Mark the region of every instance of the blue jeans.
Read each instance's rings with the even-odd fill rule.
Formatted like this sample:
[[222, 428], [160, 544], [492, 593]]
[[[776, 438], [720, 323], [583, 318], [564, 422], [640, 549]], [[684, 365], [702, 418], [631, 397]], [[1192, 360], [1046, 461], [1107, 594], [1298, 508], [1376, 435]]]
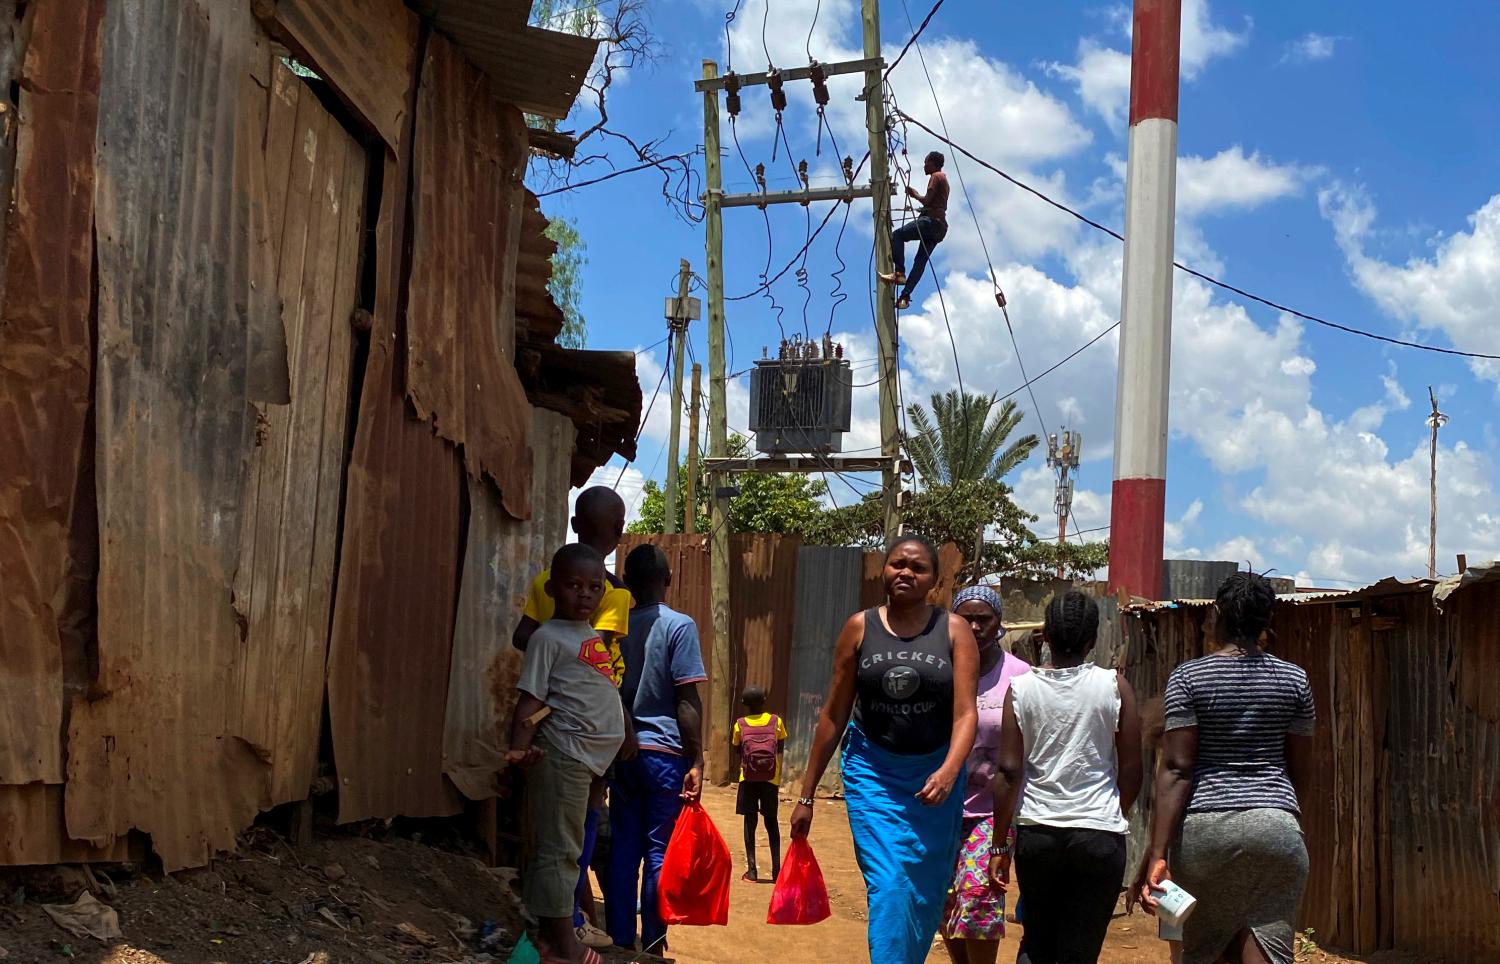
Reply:
[[685, 757], [643, 748], [634, 760], [617, 762], [610, 786], [610, 825], [612, 837], [606, 901], [607, 932], [618, 947], [632, 948], [635, 944], [637, 926], [635, 896], [640, 895], [640, 934], [643, 948], [658, 953], [667, 931], [658, 910], [658, 880], [665, 853], [683, 804], [680, 796], [684, 779], [692, 764]]
[[[946, 222], [924, 217], [920, 217], [891, 232], [893, 264], [896, 272], [906, 274], [907, 279], [900, 296], [908, 299], [923, 274], [932, 251], [945, 238], [948, 227]], [[905, 244], [910, 241], [918, 241], [918, 247], [910, 273], [904, 272], [905, 258]]]
[[574, 912], [574, 928], [581, 927], [586, 919], [581, 908], [581, 900], [588, 887], [587, 875], [592, 864], [596, 844], [600, 812], [590, 807], [585, 820], [583, 849], [578, 862], [580, 873], [575, 891]]

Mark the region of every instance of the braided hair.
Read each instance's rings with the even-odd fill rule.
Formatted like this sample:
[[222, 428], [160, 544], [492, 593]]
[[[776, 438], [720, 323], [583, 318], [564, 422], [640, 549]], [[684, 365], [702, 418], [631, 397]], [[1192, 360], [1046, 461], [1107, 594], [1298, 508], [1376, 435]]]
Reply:
[[1218, 611], [1218, 636], [1224, 642], [1257, 642], [1270, 623], [1276, 596], [1273, 586], [1266, 577], [1250, 571], [1240, 571], [1226, 578], [1217, 591], [1215, 600]]
[[1099, 620], [1099, 607], [1092, 597], [1079, 590], [1070, 590], [1061, 594], [1055, 594], [1048, 603], [1045, 615], [1044, 633], [1054, 655], [1069, 658], [1082, 657], [1093, 645], [1097, 636]]

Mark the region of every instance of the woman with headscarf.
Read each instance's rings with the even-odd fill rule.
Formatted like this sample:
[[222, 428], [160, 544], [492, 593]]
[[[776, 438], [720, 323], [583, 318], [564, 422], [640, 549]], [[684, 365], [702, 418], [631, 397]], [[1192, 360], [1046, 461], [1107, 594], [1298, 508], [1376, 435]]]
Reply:
[[1299, 818], [1299, 801], [1313, 763], [1314, 703], [1308, 676], [1302, 668], [1264, 652], [1260, 642], [1271, 621], [1276, 593], [1267, 579], [1249, 571], [1230, 576], [1217, 591], [1214, 609], [1217, 652], [1181, 664], [1170, 673], [1164, 695], [1165, 727], [1164, 758], [1156, 779], [1152, 838], [1135, 885], [1142, 903], [1154, 914], [1158, 887], [1169, 878], [1198, 900], [1183, 926], [1182, 961], [1201, 964], [1227, 958], [1250, 964], [1292, 964], [1295, 954], [1295, 921], [1308, 874], [1308, 857]]
[[[1018, 964], [1087, 964], [1098, 960], [1124, 876], [1129, 813], [1142, 783], [1141, 734], [1133, 690], [1120, 672], [1086, 661], [1097, 640], [1099, 606], [1084, 593], [1074, 590], [1054, 596], [1046, 609], [1044, 630], [1051, 656], [1049, 663], [1013, 680], [1004, 713], [998, 775], [994, 782], [994, 835], [1002, 843], [1014, 817], [1017, 829], [1014, 859], [1020, 887], [1028, 899]], [[991, 871], [998, 882], [1009, 879], [1010, 848], [996, 846]], [[1024, 776], [1025, 794], [1018, 810], [1015, 806]]]
[[939, 924], [960, 830], [964, 765], [975, 739], [978, 654], [973, 633], [965, 620], [928, 603], [937, 582], [937, 553], [927, 541], [911, 536], [899, 538], [888, 551], [883, 570], [886, 604], [851, 616], [837, 639], [830, 692], [818, 723], [800, 797], [790, 819], [793, 838], [807, 837], [813, 816], [814, 794], [836, 747], [842, 739], [842, 773], [856, 857], [867, 888], [869, 957], [872, 964], [922, 964]]
[[1003, 604], [997, 592], [989, 586], [974, 586], [960, 590], [953, 598], [953, 611], [967, 622], [977, 641], [979, 661], [976, 740], [967, 762], [968, 779], [964, 790], [963, 821], [957, 859], [944, 910], [941, 933], [953, 964], [994, 964], [1005, 929], [1005, 892], [994, 885], [989, 868], [994, 823], [991, 784], [997, 770], [1005, 698], [1013, 678], [1030, 670], [1029, 664], [1004, 650], [1001, 645]]

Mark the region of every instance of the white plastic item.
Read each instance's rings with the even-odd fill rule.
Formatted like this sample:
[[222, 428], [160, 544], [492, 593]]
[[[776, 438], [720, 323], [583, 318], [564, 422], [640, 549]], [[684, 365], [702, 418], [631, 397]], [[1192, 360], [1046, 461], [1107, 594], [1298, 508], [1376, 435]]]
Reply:
[[1172, 927], [1180, 929], [1191, 913], [1196, 904], [1194, 897], [1170, 880], [1165, 880], [1160, 887], [1152, 886], [1156, 904], [1157, 916]]

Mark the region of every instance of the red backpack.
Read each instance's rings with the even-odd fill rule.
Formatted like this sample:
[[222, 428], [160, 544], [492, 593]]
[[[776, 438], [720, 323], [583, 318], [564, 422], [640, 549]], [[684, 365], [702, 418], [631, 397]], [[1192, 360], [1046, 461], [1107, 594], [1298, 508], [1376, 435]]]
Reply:
[[740, 748], [742, 779], [746, 782], [768, 782], [775, 779], [777, 770], [777, 748], [780, 719], [772, 713], [767, 723], [756, 726], [749, 725], [744, 717], [739, 721], [741, 740]]

